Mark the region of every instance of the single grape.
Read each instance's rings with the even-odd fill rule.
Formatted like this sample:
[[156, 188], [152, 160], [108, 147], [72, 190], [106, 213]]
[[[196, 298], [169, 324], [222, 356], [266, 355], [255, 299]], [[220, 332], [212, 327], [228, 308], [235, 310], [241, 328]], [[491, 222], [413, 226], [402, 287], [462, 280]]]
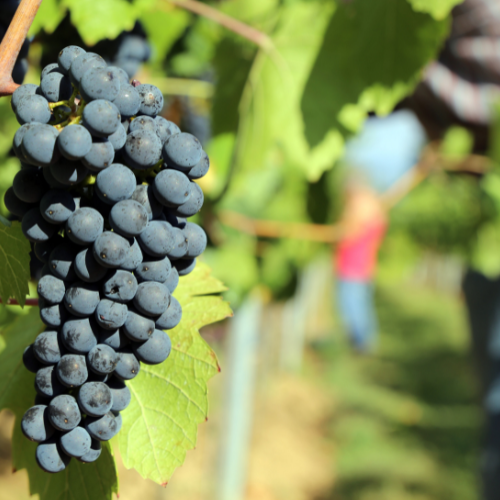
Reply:
[[46, 275], [41, 278], [38, 283], [37, 289], [39, 296], [43, 297], [48, 303], [53, 304], [57, 304], [63, 301], [66, 287], [64, 281], [56, 277], [50, 275]]
[[138, 236], [146, 227], [148, 223], [148, 215], [146, 209], [138, 202], [131, 199], [118, 202], [114, 205], [109, 215], [109, 222], [114, 231], [128, 238]]
[[35, 373], [44, 366], [39, 360], [35, 357], [33, 349], [33, 344], [26, 347], [23, 353], [23, 363], [26, 369], [31, 372]]
[[82, 412], [93, 417], [100, 417], [109, 412], [113, 404], [112, 393], [106, 384], [102, 382], [86, 382], [80, 389], [78, 395], [78, 402]]
[[108, 345], [102, 344], [97, 344], [87, 355], [87, 361], [90, 368], [93, 372], [102, 375], [110, 374], [114, 371], [118, 362], [118, 355], [114, 349]]
[[154, 117], [160, 113], [163, 107], [163, 96], [160, 90], [156, 86], [149, 84], [140, 84], [136, 89], [140, 96], [141, 100], [141, 105], [139, 110], [140, 114]]
[[98, 99], [104, 99], [112, 102], [118, 95], [120, 90], [120, 81], [117, 73], [115, 73], [112, 69], [105, 67], [107, 68], [93, 68], [86, 71], [83, 75], [79, 86], [83, 99], [88, 102]]
[[210, 162], [207, 153], [203, 151], [202, 156], [200, 160], [197, 165], [191, 168], [187, 173], [188, 177], [192, 180], [200, 179], [206, 175], [208, 171], [210, 166]]
[[114, 232], [106, 231], [98, 237], [93, 246], [93, 254], [99, 264], [105, 267], [112, 268], [119, 267], [124, 262], [128, 255], [128, 251], [130, 250], [130, 242], [126, 239]]
[[93, 255], [92, 249], [86, 248], [76, 255], [74, 262], [74, 269], [78, 277], [83, 281], [90, 283], [95, 283], [102, 280], [108, 272], [108, 269], [98, 264]]
[[191, 182], [190, 196], [187, 202], [177, 207], [174, 212], [178, 217], [190, 217], [198, 213], [202, 206], [204, 201], [204, 197], [203, 192], [199, 186], [195, 182]]
[[33, 345], [33, 351], [38, 360], [45, 365], [49, 365], [56, 364], [61, 358], [61, 351], [58, 340], [58, 331], [47, 330], [47, 331], [40, 333], [36, 338]]
[[95, 190], [100, 199], [106, 203], [112, 205], [120, 201], [128, 199], [132, 196], [136, 187], [136, 179], [132, 171], [123, 165], [119, 164], [113, 164], [99, 173], [96, 178]]
[[70, 216], [76, 209], [76, 205], [75, 200], [72, 195], [65, 191], [61, 190], [51, 190], [45, 193], [40, 202], [40, 211], [45, 220], [53, 224], [60, 224], [67, 221]]
[[93, 439], [92, 440], [89, 452], [88, 452], [84, 455], [80, 457], [78, 457], [78, 460], [84, 463], [91, 463], [97, 460], [99, 457], [101, 453], [101, 442], [97, 440]]
[[153, 188], [151, 185], [141, 184], [137, 185], [131, 197], [131, 199], [136, 201], [143, 205], [148, 215], [148, 220], [153, 220], [151, 219], [158, 217], [162, 213], [163, 207], [158, 201], [154, 194]]
[[162, 147], [168, 139], [173, 135], [180, 134], [181, 132], [179, 128], [175, 123], [171, 122], [160, 116], [155, 117], [156, 128], [156, 132], [161, 141]]
[[108, 139], [94, 140], [90, 150], [82, 159], [82, 163], [92, 172], [99, 172], [112, 164], [115, 156], [115, 151]]
[[166, 141], [163, 147], [163, 157], [169, 166], [174, 167], [180, 170], [188, 172], [192, 168], [196, 166], [201, 159], [203, 151], [201, 144], [197, 138], [190, 134], [186, 133], [180, 133], [172, 136]]
[[103, 328], [110, 330], [114, 330], [121, 327], [124, 323], [127, 317], [128, 309], [126, 305], [107, 299], [102, 299], [98, 305], [95, 314], [98, 324]]
[[27, 94], [20, 97], [16, 105], [15, 114], [18, 121], [21, 125], [28, 123], [36, 122], [40, 124], [47, 124], [50, 120], [52, 115], [50, 110], [48, 101], [42, 96], [37, 94], [33, 95]]
[[145, 170], [155, 166], [161, 160], [161, 141], [154, 131], [144, 130], [137, 130], [127, 135], [126, 142], [123, 151], [123, 153], [128, 165], [132, 168], [140, 170]]
[[39, 307], [40, 317], [43, 323], [48, 326], [55, 328], [60, 327], [64, 322], [67, 316], [67, 312], [63, 304], [57, 304], [51, 305], [46, 303], [44, 298], [40, 297], [39, 300]]
[[68, 99], [71, 97], [73, 90], [70, 79], [59, 70], [48, 73], [42, 76], [40, 87], [41, 94], [50, 102], [53, 103]]
[[133, 308], [129, 308], [127, 318], [123, 326], [123, 331], [129, 339], [135, 342], [142, 342], [148, 340], [155, 330], [155, 322], [151, 319], [142, 315]]
[[76, 400], [73, 396], [65, 394], [56, 396], [50, 403], [47, 411], [50, 423], [58, 430], [63, 431], [69, 431], [76, 427], [81, 422], [81, 413]]
[[161, 363], [167, 359], [171, 350], [171, 342], [169, 337], [165, 332], [156, 329], [149, 339], [145, 342], [140, 344], [134, 344], [133, 347], [134, 353], [138, 359], [146, 364], [153, 365]]
[[35, 126], [29, 128], [24, 135], [21, 146], [23, 154], [29, 161], [35, 165], [44, 166], [49, 166], [57, 162], [60, 156], [56, 143], [59, 133], [54, 127], [40, 123]]
[[42, 171], [37, 167], [28, 167], [18, 171], [14, 178], [12, 188], [17, 198], [26, 203], [33, 204], [39, 202], [47, 189], [47, 185], [44, 180]]
[[114, 63], [124, 70], [127, 74], [129, 78], [131, 78], [136, 74], [140, 67], [140, 61], [139, 61], [132, 59], [127, 58], [124, 58], [120, 59], [116, 59]]
[[71, 281], [75, 279], [75, 273], [73, 267], [73, 263], [76, 253], [74, 247], [66, 242], [54, 248], [51, 253], [49, 259], [48, 264], [52, 274], [62, 280]]
[[22, 97], [28, 95], [34, 95], [38, 93], [39, 86], [35, 84], [23, 84], [15, 90], [12, 95], [11, 104], [13, 111], [15, 111]]
[[91, 437], [100, 441], [108, 441], [117, 434], [118, 430], [117, 424], [115, 416], [111, 412], [107, 412], [106, 414], [98, 418], [87, 417], [84, 422], [85, 428], [91, 436]]
[[36, 206], [35, 204], [31, 203], [27, 203], [19, 199], [16, 195], [12, 186], [6, 192], [4, 198], [4, 202], [7, 209], [10, 213], [16, 216], [21, 218], [30, 210]]
[[179, 274], [179, 276], [184, 276], [188, 274], [193, 271], [196, 265], [196, 259], [182, 259], [175, 261], [173, 264], [177, 270]]
[[80, 317], [84, 317], [93, 315], [99, 303], [99, 291], [94, 285], [82, 282], [75, 282], [66, 291], [64, 299], [64, 304], [69, 312], [74, 315]]
[[62, 435], [60, 439], [60, 445], [65, 454], [69, 456], [79, 458], [89, 453], [92, 440], [88, 432], [82, 427], [79, 426], [68, 432]]
[[126, 349], [119, 353], [119, 358], [114, 373], [114, 375], [123, 380], [130, 380], [136, 377], [140, 370], [140, 363], [130, 348], [126, 348]]
[[131, 248], [127, 251], [127, 255], [124, 261], [120, 264], [120, 268], [130, 271], [134, 271], [137, 267], [143, 260], [143, 255], [139, 245], [136, 239], [133, 239], [133, 244], [129, 247]]
[[174, 245], [174, 235], [171, 230], [172, 226], [166, 222], [162, 221], [151, 221], [143, 232], [138, 236], [138, 240], [143, 251], [149, 255], [156, 257], [165, 257], [172, 249]]
[[104, 219], [98, 211], [89, 207], [84, 207], [75, 211], [68, 219], [66, 223], [66, 235], [75, 243], [79, 245], [90, 245], [103, 233], [104, 223]]
[[125, 348], [130, 343], [128, 337], [121, 333], [121, 329], [112, 330], [108, 330], [101, 328], [99, 332], [99, 344], [103, 344], [112, 348], [116, 351], [116, 350]]
[[148, 44], [146, 40], [138, 35], [130, 34], [126, 34], [123, 38], [117, 53], [117, 59], [131, 59], [139, 61], [144, 62], [148, 60], [150, 56], [150, 49]]
[[27, 410], [21, 420], [21, 429], [23, 433], [29, 440], [39, 443], [51, 438], [55, 431], [54, 427], [50, 423], [48, 417], [47, 406], [43, 405], [36, 405]]
[[191, 192], [190, 185], [191, 183], [187, 176], [183, 173], [172, 169], [167, 169], [161, 171], [155, 178], [153, 186], [154, 186], [154, 192], [156, 197], [163, 205], [168, 207], [181, 205], [188, 201]]
[[35, 388], [39, 395], [46, 397], [51, 398], [59, 395], [64, 393], [66, 389], [59, 380], [56, 375], [56, 365], [51, 365], [42, 368], [37, 371], [35, 379]]
[[130, 391], [124, 382], [116, 377], [112, 377], [112, 378], [108, 380], [107, 384], [111, 391], [113, 398], [113, 405], [110, 411], [117, 412], [122, 411], [127, 408], [130, 403], [131, 399], [131, 395]]
[[127, 133], [124, 126], [121, 123], [116, 131], [108, 137], [108, 139], [112, 146], [115, 151], [115, 154], [122, 150], [126, 142], [127, 138]]
[[86, 126], [93, 136], [102, 137], [107, 137], [117, 131], [121, 123], [121, 116], [117, 107], [110, 102], [102, 99], [98, 99], [93, 101], [86, 105], [83, 111], [83, 124]]
[[61, 383], [67, 387], [73, 388], [74, 387], [78, 387], [84, 384], [88, 378], [88, 371], [85, 356], [78, 354], [65, 354], [57, 364], [56, 373]]
[[65, 127], [60, 133], [57, 140], [57, 143], [59, 150], [64, 157], [70, 160], [79, 160], [89, 153], [92, 147], [92, 136], [86, 128], [78, 124], [74, 124]]
[[[14, 65], [12, 72], [12, 80], [18, 84], [22, 84], [24, 80], [29, 68], [29, 64], [27, 58], [20, 58], [21, 56], [20, 54]], [[25, 39], [22, 48], [27, 42], [29, 43], [28, 39]]]
[[166, 330], [174, 328], [178, 325], [181, 320], [182, 316], [182, 308], [179, 302], [175, 297], [171, 297], [170, 305], [167, 309], [156, 321], [156, 328], [162, 330]]
[[71, 64], [79, 55], [87, 53], [85, 50], [77, 46], [73, 46], [68, 46], [61, 50], [58, 55], [58, 65], [65, 74], [68, 74]]
[[155, 282], [143, 282], [138, 287], [137, 293], [134, 298], [134, 306], [143, 314], [150, 316], [158, 316], [164, 313], [167, 309], [170, 302], [170, 292], [163, 284]]
[[117, 270], [110, 275], [102, 285], [102, 294], [108, 299], [118, 302], [125, 303], [131, 301], [134, 297], [137, 291], [138, 285], [136, 277], [130, 272], [122, 270]]
[[62, 160], [50, 166], [50, 169], [53, 176], [57, 181], [64, 185], [71, 186], [78, 184], [84, 181], [89, 174], [89, 172], [83, 163], [76, 161]]
[[132, 132], [142, 130], [147, 130], [156, 133], [157, 127], [156, 123], [154, 119], [148, 116], [139, 116], [131, 121], [129, 128], [129, 132]]
[[122, 83], [119, 91], [117, 96], [113, 102], [118, 109], [122, 117], [122, 119], [131, 117], [137, 114], [139, 110], [141, 103], [141, 99], [138, 93], [134, 87], [128, 83], [125, 85]]
[[198, 225], [194, 223], [187, 222], [183, 230], [182, 230], [187, 240], [187, 249], [186, 258], [195, 258], [199, 256], [203, 253], [206, 248], [207, 244], [207, 237], [205, 231]]
[[182, 230], [176, 227], [173, 227], [172, 230], [174, 237], [174, 245], [172, 249], [168, 254], [168, 256], [171, 261], [176, 260], [183, 258], [186, 254], [188, 250], [188, 244], [186, 236]]
[[149, 259], [145, 260], [136, 268], [135, 273], [140, 281], [154, 281], [162, 283], [166, 281], [168, 277], [172, 267], [170, 261], [167, 256], [163, 258], [155, 259], [156, 260]]
[[22, 220], [22, 229], [23, 233], [28, 240], [34, 243], [47, 241], [57, 232], [57, 226], [51, 224], [44, 219], [40, 213], [39, 208], [38, 207], [30, 210], [25, 214]]
[[27, 123], [18, 128], [14, 136], [12, 145], [15, 155], [19, 159], [23, 162], [31, 164], [31, 161], [26, 158], [22, 149], [22, 143], [24, 136], [29, 129], [36, 127], [40, 124], [37, 123]]
[[53, 436], [52, 438], [38, 445], [35, 454], [36, 460], [41, 469], [49, 473], [55, 473], [63, 471], [66, 467], [71, 459], [71, 457], [67, 456], [59, 447], [59, 437]]
[[75, 318], [73, 317], [64, 322], [61, 332], [61, 338], [66, 348], [70, 351], [77, 354], [87, 354], [97, 343], [97, 326], [92, 318]]
[[74, 85], [79, 86], [83, 76], [88, 70], [95, 68], [106, 68], [106, 64], [103, 58], [97, 54], [88, 52], [87, 53], [83, 52], [78, 55], [71, 61], [68, 72], [71, 81]]

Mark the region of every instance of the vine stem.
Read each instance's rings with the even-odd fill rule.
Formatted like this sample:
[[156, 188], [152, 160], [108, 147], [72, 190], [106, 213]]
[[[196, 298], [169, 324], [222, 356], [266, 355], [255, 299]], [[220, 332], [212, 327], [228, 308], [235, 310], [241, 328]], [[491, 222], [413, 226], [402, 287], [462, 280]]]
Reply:
[[210, 6], [195, 0], [167, 0], [169, 3], [211, 20], [219, 24], [229, 30], [245, 38], [259, 46], [265, 49], [272, 47], [273, 43], [270, 37], [266, 34], [242, 22], [237, 20]]
[[0, 45], [0, 96], [5, 96], [10, 95], [20, 86], [12, 80], [12, 72], [18, 55], [37, 12], [41, 4], [42, 0], [22, 0], [16, 12]]
[[[38, 299], [26, 299], [25, 305], [28, 306], [34, 306], [38, 307], [39, 306], [39, 302]], [[18, 301], [14, 299], [8, 299], [8, 301], [4, 304], [9, 305], [20, 305]], [[2, 299], [0, 299], [0, 304], [4, 303]]]

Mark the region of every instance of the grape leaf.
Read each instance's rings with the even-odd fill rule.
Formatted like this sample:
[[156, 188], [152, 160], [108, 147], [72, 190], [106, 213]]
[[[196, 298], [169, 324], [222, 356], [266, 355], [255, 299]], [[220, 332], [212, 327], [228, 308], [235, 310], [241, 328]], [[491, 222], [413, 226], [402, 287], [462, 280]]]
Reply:
[[168, 8], [168, 5], [163, 4], [155, 9], [148, 10], [141, 15], [140, 20], [148, 36], [148, 40], [152, 45], [154, 49], [153, 56], [153, 61], [160, 63], [164, 60], [165, 56], [175, 42], [183, 33], [191, 21], [191, 16], [186, 10]]
[[220, 370], [215, 354], [199, 334], [199, 328], [210, 323], [219, 321], [231, 315], [229, 305], [218, 296], [210, 295], [222, 292], [226, 289], [219, 281], [210, 276], [209, 268], [205, 264], [199, 263], [190, 275], [182, 278], [175, 294], [184, 309], [181, 324], [168, 332], [172, 341], [172, 352], [167, 361], [157, 366], [142, 365], [140, 374], [128, 384], [132, 394], [132, 402], [123, 415], [123, 425], [118, 437], [121, 455], [127, 468], [135, 468], [142, 476], [161, 484], [167, 483], [175, 469], [183, 463], [187, 450], [195, 447], [198, 424], [206, 420], [208, 408], [207, 381]]
[[436, 20], [441, 20], [447, 17], [452, 9], [457, 5], [463, 2], [463, 0], [408, 0], [412, 6], [415, 11], [427, 13], [433, 16]]
[[327, 29], [322, 46], [311, 72], [302, 99], [302, 110], [305, 121], [307, 139], [311, 145], [316, 145], [334, 128], [342, 127], [339, 115], [347, 104], [359, 104], [365, 111], [389, 112], [398, 101], [411, 92], [418, 81], [422, 68], [435, 56], [448, 32], [449, 22], [436, 20], [426, 14], [415, 12], [406, 1], [396, 0], [359, 0], [351, 3], [339, 3]]
[[40, 321], [37, 308], [33, 308], [28, 315], [19, 316], [1, 332], [6, 344], [0, 355], [0, 410], [8, 408], [17, 416], [13, 439], [13, 463], [15, 470], [27, 469], [30, 483], [30, 493], [39, 495], [40, 500], [112, 500], [112, 494], [118, 492], [117, 473], [109, 445], [105, 444], [100, 459], [92, 464], [83, 464], [73, 459], [64, 472], [53, 475], [43, 472], [36, 463], [35, 458], [36, 443], [29, 442], [21, 433], [19, 422], [26, 410], [33, 405], [35, 391], [33, 387], [34, 375], [26, 370], [22, 362], [22, 355], [25, 347], [32, 343], [37, 334], [45, 328]]
[[66, 13], [66, 9], [56, 0], [44, 0], [41, 4], [32, 24], [29, 31], [29, 36], [34, 36], [43, 29], [46, 33], [50, 34], [53, 33], [63, 19]]
[[5, 303], [9, 298], [14, 297], [24, 307], [26, 297], [29, 293], [29, 289], [28, 282], [30, 278], [29, 256], [30, 250], [30, 244], [22, 232], [21, 225], [19, 222], [12, 222], [9, 226], [0, 222], [0, 297]]
[[71, 13], [71, 19], [85, 43], [90, 46], [105, 38], [114, 39], [123, 31], [128, 31], [133, 29], [138, 13], [134, 5], [126, 0], [63, 0], [62, 5], [68, 7]]

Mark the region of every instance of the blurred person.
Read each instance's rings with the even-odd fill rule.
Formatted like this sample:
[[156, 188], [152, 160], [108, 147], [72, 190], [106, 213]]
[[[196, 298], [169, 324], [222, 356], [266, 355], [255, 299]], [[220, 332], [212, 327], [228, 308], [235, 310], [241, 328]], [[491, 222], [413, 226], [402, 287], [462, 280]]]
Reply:
[[[466, 0], [453, 9], [451, 32], [438, 59], [427, 67], [422, 80], [415, 92], [403, 105], [413, 110], [419, 118], [431, 140], [438, 140], [443, 137], [447, 129], [454, 125], [466, 127], [474, 136], [474, 153], [486, 154], [489, 146], [490, 126], [494, 112], [494, 105], [500, 101], [500, 0]], [[463, 287], [469, 318], [473, 351], [476, 359], [482, 387], [484, 411], [486, 415], [483, 450], [480, 466], [483, 500], [500, 500], [500, 279], [489, 279], [480, 273], [469, 269], [464, 279]]]
[[359, 352], [372, 352], [376, 346], [377, 324], [373, 294], [373, 280], [376, 269], [377, 253], [387, 229], [387, 216], [380, 195], [390, 189], [418, 160], [420, 152], [426, 141], [425, 132], [412, 111], [400, 110], [385, 118], [372, 117], [367, 120], [360, 134], [348, 143], [344, 160], [348, 174], [348, 180], [345, 187], [345, 205], [339, 222], [342, 238], [337, 244], [334, 257], [337, 281], [337, 295], [341, 316], [353, 348]]

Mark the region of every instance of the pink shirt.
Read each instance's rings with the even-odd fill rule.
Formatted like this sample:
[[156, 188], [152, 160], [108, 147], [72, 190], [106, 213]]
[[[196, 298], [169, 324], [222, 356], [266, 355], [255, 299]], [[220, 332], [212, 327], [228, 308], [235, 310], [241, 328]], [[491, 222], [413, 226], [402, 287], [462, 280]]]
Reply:
[[376, 265], [378, 250], [385, 234], [387, 227], [386, 223], [377, 221], [370, 224], [365, 228], [361, 234], [342, 240], [337, 246], [335, 259], [336, 261], [337, 277], [345, 279], [364, 281], [369, 280], [373, 277]]

